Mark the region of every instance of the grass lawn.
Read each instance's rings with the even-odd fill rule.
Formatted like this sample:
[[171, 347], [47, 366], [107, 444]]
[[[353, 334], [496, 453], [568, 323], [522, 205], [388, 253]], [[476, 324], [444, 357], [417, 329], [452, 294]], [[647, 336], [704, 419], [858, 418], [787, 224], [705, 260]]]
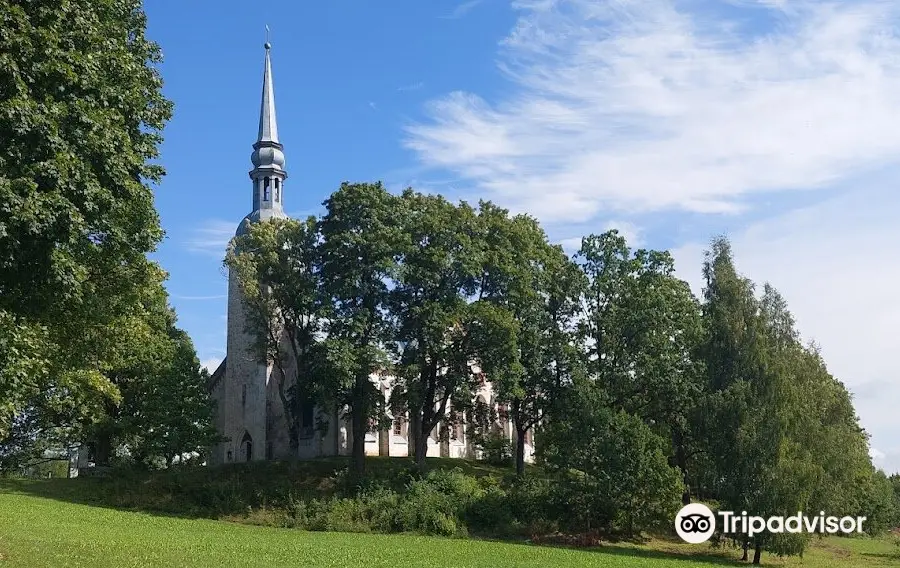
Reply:
[[[217, 567], [335, 566], [376, 568], [439, 567], [584, 567], [659, 568], [735, 565], [736, 551], [713, 551], [705, 546], [691, 546], [665, 541], [652, 541], [647, 545], [610, 545], [591, 550], [575, 550], [519, 544], [409, 536], [332, 533], [313, 533], [203, 519], [176, 518], [67, 502], [57, 498], [37, 497], [35, 482], [26, 485], [0, 481], [0, 566], [28, 568], [89, 566], [93, 568], [148, 567], [152, 566]], [[780, 560], [764, 556], [765, 565], [817, 567], [900, 567], [897, 547], [886, 539], [826, 539], [808, 552], [804, 559]]]

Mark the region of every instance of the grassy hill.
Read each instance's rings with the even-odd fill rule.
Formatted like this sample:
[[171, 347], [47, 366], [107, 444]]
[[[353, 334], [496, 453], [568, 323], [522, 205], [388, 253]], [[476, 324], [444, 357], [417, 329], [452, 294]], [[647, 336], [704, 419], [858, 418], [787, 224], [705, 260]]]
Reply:
[[[18, 493], [18, 484], [1, 483], [0, 492], [0, 565], [12, 568], [65, 567], [119, 568], [130, 567], [220, 567], [339, 566], [348, 568], [479, 567], [539, 567], [680, 568], [736, 565], [737, 551], [725, 551], [715, 556], [707, 547], [695, 547], [664, 541], [652, 541], [646, 545], [608, 545], [587, 551], [507, 543], [399, 535], [379, 535], [336, 533], [316, 533], [207, 520], [166, 517], [70, 503]], [[834, 538], [816, 544], [803, 560], [793, 559], [786, 562], [770, 559], [766, 565], [824, 568], [839, 566], [862, 568], [900, 566], [893, 545], [886, 540]]]
[[[271, 462], [265, 461], [233, 464], [215, 468], [192, 467], [151, 472], [134, 472], [120, 471], [110, 477], [81, 477], [74, 479], [54, 479], [40, 480], [22, 479], [1, 481], [6, 488], [76, 503], [196, 518], [212, 518], [253, 517], [259, 522], [264, 511], [275, 511], [288, 505], [291, 500], [315, 497], [326, 498], [338, 493], [344, 480], [343, 474], [349, 462], [345, 456], [294, 462]], [[412, 459], [367, 457], [367, 477], [370, 482], [384, 484], [400, 491], [410, 477], [413, 465]], [[488, 465], [482, 462], [430, 457], [426, 463], [426, 470], [461, 468], [467, 475], [503, 478], [513, 475], [509, 469]]]
[[[311, 532], [255, 524], [277, 524], [277, 511], [283, 501], [299, 495], [325, 496], [339, 489], [344, 459], [327, 459], [293, 464], [266, 463], [242, 464], [220, 469], [198, 468], [104, 479], [0, 480], [0, 567], [89, 566], [93, 568], [163, 566], [244, 566], [443, 567], [539, 567], [573, 566], [629, 568], [662, 568], [739, 565], [737, 549], [715, 550], [706, 545], [691, 546], [668, 539], [654, 539], [642, 544], [611, 544], [579, 550], [511, 542], [414, 536]], [[900, 549], [890, 539], [830, 538], [816, 541], [803, 558], [783, 560], [766, 556], [763, 565], [814, 568], [848, 567], [859, 568], [900, 567]], [[398, 486], [403, 484], [409, 462], [399, 459], [372, 459], [369, 475]], [[428, 468], [461, 468], [471, 475], [507, 476], [507, 470], [478, 463], [431, 459]]]

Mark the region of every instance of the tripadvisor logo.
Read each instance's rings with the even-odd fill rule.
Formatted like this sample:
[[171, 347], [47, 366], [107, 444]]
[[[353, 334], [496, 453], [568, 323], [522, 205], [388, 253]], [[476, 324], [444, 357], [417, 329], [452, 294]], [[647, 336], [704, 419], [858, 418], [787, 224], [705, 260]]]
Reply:
[[[866, 517], [841, 517], [827, 516], [822, 511], [818, 516], [808, 517], [801, 512], [789, 517], [776, 516], [765, 518], [758, 516], [749, 516], [745, 510], [740, 515], [727, 511], [719, 511], [721, 534], [745, 534], [750, 538], [763, 532], [777, 533], [820, 533], [837, 534], [862, 533]], [[710, 539], [716, 530], [717, 523], [716, 515], [705, 505], [698, 503], [685, 505], [675, 517], [675, 530], [679, 537], [686, 542], [693, 544], [703, 543]]]

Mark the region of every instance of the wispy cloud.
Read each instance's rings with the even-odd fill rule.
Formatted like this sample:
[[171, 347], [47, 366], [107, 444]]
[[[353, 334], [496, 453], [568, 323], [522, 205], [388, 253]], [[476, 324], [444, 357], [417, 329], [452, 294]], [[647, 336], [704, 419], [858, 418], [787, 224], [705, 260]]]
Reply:
[[441, 16], [442, 19], [459, 19], [463, 17], [473, 10], [477, 6], [482, 3], [482, 0], [468, 0], [457, 5], [452, 12], [444, 16]]
[[519, 0], [513, 4], [520, 12], [518, 23], [499, 48], [499, 69], [514, 85], [509, 95], [488, 101], [473, 93], [455, 92], [428, 104], [428, 120], [408, 126], [406, 143], [427, 166], [454, 171], [508, 204], [538, 213], [546, 220], [586, 221], [612, 209], [624, 213], [665, 210], [736, 212], [747, 206], [750, 197], [766, 192], [816, 190], [850, 174], [900, 158], [900, 70], [899, 4], [877, 0], [834, 2], [804, 0], [780, 3], [747, 0], [725, 10], [721, 2], [660, 0], [568, 1]]
[[208, 220], [199, 227], [194, 230], [191, 237], [186, 241], [185, 246], [188, 251], [200, 254], [214, 256], [218, 258], [224, 258], [227, 245], [234, 236], [237, 227], [234, 221]]
[[201, 361], [201, 367], [206, 368], [209, 373], [213, 373], [218, 367], [221, 363], [223, 359], [214, 357], [210, 358]]
[[[626, 220], [612, 220], [600, 225], [600, 231], [593, 231], [598, 234], [614, 229], [618, 231], [621, 236], [625, 238], [628, 245], [632, 250], [640, 248], [645, 244], [643, 236], [643, 230], [634, 223]], [[559, 243], [567, 253], [572, 254], [580, 250], [582, 242], [583, 235], [567, 238], [559, 240]]]
[[424, 87], [424, 83], [420, 81], [416, 83], [408, 85], [401, 86], [397, 88], [397, 91], [402, 92], [414, 91], [422, 89]]
[[[819, 341], [830, 370], [850, 387], [863, 425], [872, 435], [873, 454], [888, 471], [900, 471], [900, 431], [893, 402], [900, 397], [893, 343], [900, 312], [893, 283], [900, 280], [895, 248], [900, 236], [900, 198], [895, 189], [900, 162], [900, 3], [876, 0], [514, 0], [519, 20], [498, 48], [498, 72], [511, 81], [496, 99], [467, 92], [449, 93], [427, 104], [427, 119], [407, 126], [405, 143], [434, 176], [448, 172], [504, 206], [534, 214], [556, 230], [551, 233], [570, 250], [580, 247], [580, 236], [612, 220], [654, 220], [675, 234], [649, 234], [670, 242], [687, 224], [728, 225], [740, 269], [757, 282], [771, 281], [785, 296], [805, 337]], [[706, 242], [673, 243], [680, 274], [700, 292], [699, 271]], [[760, 203], [798, 202], [802, 193], [804, 209], [774, 211]], [[727, 221], [718, 215], [754, 209], [752, 216], [729, 216]]]

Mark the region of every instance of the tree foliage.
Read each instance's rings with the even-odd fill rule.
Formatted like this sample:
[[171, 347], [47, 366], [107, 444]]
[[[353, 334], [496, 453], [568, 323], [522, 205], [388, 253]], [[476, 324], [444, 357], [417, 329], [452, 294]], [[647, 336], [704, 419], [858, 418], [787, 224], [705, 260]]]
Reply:
[[161, 93], [162, 82], [156, 65], [161, 59], [159, 47], [145, 37], [146, 19], [139, 0], [70, 1], [66, 2], [0, 2], [0, 139], [4, 140], [0, 161], [0, 440], [9, 433], [8, 424], [34, 423], [42, 433], [66, 431], [66, 438], [79, 438], [84, 428], [104, 421], [122, 399], [116, 372], [133, 355], [122, 345], [139, 346], [144, 308], [158, 292], [163, 273], [147, 256], [163, 237], [149, 184], [160, 181], [164, 170], [151, 162], [157, 157], [161, 130], [171, 114], [171, 104]]

